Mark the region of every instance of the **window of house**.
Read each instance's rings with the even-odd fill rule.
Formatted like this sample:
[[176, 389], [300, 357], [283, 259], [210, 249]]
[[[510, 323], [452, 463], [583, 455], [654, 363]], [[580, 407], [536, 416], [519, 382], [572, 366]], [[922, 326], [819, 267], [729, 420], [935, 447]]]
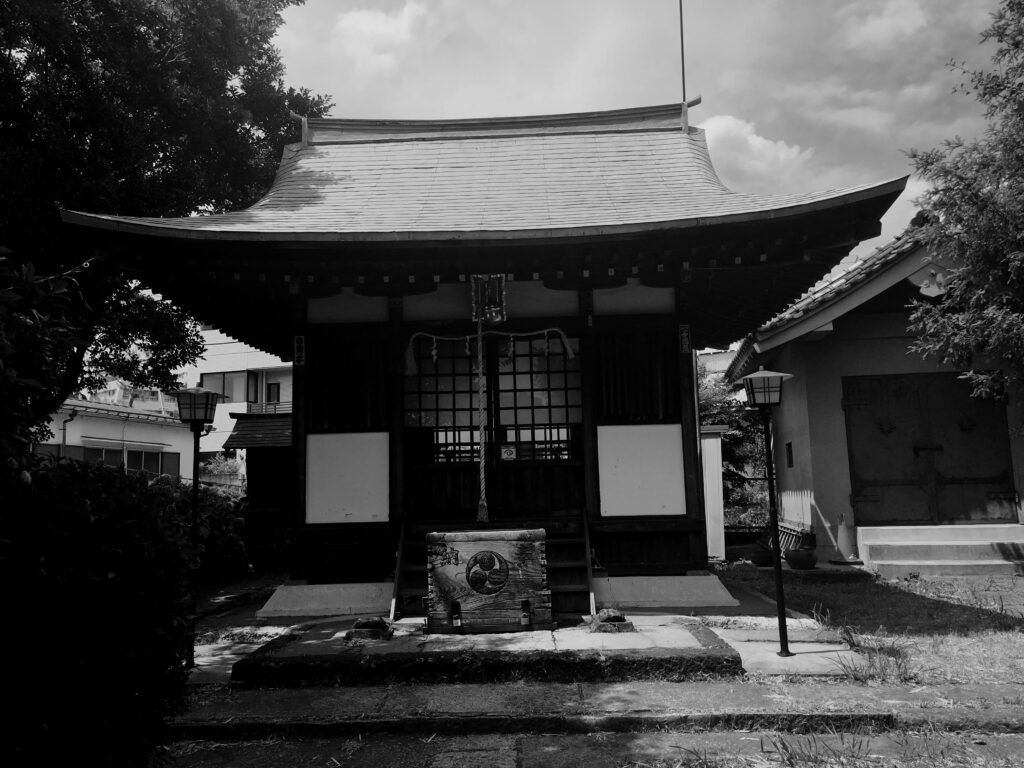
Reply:
[[200, 377], [200, 387], [219, 393], [223, 402], [256, 402], [258, 398], [259, 377], [257, 373], [249, 371], [233, 371], [235, 372], [212, 373], [203, 373]]
[[171, 475], [180, 475], [180, 453], [176, 452], [165, 452], [160, 454], [161, 473]]
[[267, 383], [266, 388], [266, 402], [271, 403], [276, 403], [280, 402], [280, 383], [275, 382], [273, 383]]
[[84, 447], [82, 459], [90, 463], [97, 462], [116, 467], [121, 465], [124, 460], [123, 451], [119, 448], [106, 448]]

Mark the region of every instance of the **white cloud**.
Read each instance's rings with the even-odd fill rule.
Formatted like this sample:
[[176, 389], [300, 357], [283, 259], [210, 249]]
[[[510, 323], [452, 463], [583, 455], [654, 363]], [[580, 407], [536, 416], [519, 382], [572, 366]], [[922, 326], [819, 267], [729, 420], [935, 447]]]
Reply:
[[713, 161], [720, 176], [726, 185], [738, 192], [767, 194], [802, 190], [799, 184], [814, 154], [813, 148], [804, 149], [796, 145], [758, 135], [755, 124], [730, 115], [715, 115], [703, 122]]
[[840, 14], [844, 19], [840, 29], [840, 38], [845, 47], [852, 49], [882, 49], [892, 46], [913, 35], [927, 25], [927, 19], [925, 14], [917, 0], [878, 0], [870, 4], [879, 10], [865, 14], [858, 12], [864, 4], [853, 6]]
[[334, 23], [332, 44], [350, 60], [356, 73], [366, 75], [393, 71], [398, 67], [403, 54], [415, 40], [417, 27], [427, 15], [427, 9], [422, 2], [408, 1], [395, 14], [373, 9], [359, 8], [338, 14]]

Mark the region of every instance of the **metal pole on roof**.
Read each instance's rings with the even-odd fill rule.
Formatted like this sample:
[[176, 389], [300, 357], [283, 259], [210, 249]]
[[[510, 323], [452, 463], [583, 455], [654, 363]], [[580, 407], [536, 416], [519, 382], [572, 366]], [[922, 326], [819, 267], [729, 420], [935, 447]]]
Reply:
[[678, 5], [679, 12], [680, 46], [680, 56], [682, 91], [681, 126], [683, 133], [688, 133], [688, 108], [686, 90], [685, 63], [684, 28], [683, 17], [683, 0], [679, 0]]
[[681, 71], [682, 87], [682, 100], [684, 107], [684, 116], [687, 98], [686, 93], [685, 64], [684, 30], [683, 17], [683, 0], [679, 0], [678, 4], [679, 12], [680, 42]]

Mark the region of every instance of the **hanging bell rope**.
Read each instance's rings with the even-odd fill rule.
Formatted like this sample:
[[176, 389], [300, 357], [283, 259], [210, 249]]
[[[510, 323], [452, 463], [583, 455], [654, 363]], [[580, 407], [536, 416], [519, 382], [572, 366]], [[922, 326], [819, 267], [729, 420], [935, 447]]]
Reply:
[[483, 338], [483, 318], [477, 320], [477, 376], [479, 447], [479, 496], [477, 521], [485, 523], [489, 521], [489, 513], [486, 495], [486, 422], [484, 361]]

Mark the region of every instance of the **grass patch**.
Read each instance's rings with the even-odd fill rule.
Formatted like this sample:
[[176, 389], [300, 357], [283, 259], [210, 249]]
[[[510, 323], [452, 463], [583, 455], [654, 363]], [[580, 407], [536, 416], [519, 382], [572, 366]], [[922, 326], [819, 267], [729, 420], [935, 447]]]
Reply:
[[963, 734], [946, 733], [929, 729], [922, 732], [896, 732], [884, 734], [835, 732], [801, 735], [771, 733], [761, 734], [759, 752], [743, 754], [723, 754], [678, 747], [679, 754], [667, 758], [636, 760], [618, 764], [618, 768], [731, 768], [738, 765], [753, 768], [915, 768], [1009, 768], [1020, 764], [1017, 760], [987, 749], [986, 740]]
[[[853, 631], [868, 632], [883, 627], [896, 632], [927, 632], [957, 634], [970, 634], [985, 630], [1024, 630], [1024, 616], [1006, 607], [1006, 598], [999, 599], [997, 589], [1007, 593], [1024, 592], [1024, 579], [1008, 580], [991, 579], [979, 586], [976, 582], [919, 578], [890, 581], [865, 576], [856, 570], [843, 580], [789, 571], [783, 573], [787, 608], [808, 614], [818, 611], [828, 611], [834, 626], [849, 626]], [[774, 595], [774, 575], [751, 566], [736, 564], [716, 572], [724, 583], [755, 590], [767, 595]]]
[[[1024, 616], [1010, 606], [1024, 605], [1024, 579], [1005, 578], [975, 579], [945, 579], [913, 578], [889, 581], [855, 571], [847, 576], [820, 578], [817, 574], [783, 573], [787, 608], [813, 616], [823, 626], [838, 631], [846, 642], [862, 653], [858, 672], [850, 665], [842, 670], [854, 680], [896, 683], [1024, 683]], [[767, 595], [774, 595], [774, 575], [738, 563], [722, 569], [717, 573], [726, 585], [755, 590]]]

